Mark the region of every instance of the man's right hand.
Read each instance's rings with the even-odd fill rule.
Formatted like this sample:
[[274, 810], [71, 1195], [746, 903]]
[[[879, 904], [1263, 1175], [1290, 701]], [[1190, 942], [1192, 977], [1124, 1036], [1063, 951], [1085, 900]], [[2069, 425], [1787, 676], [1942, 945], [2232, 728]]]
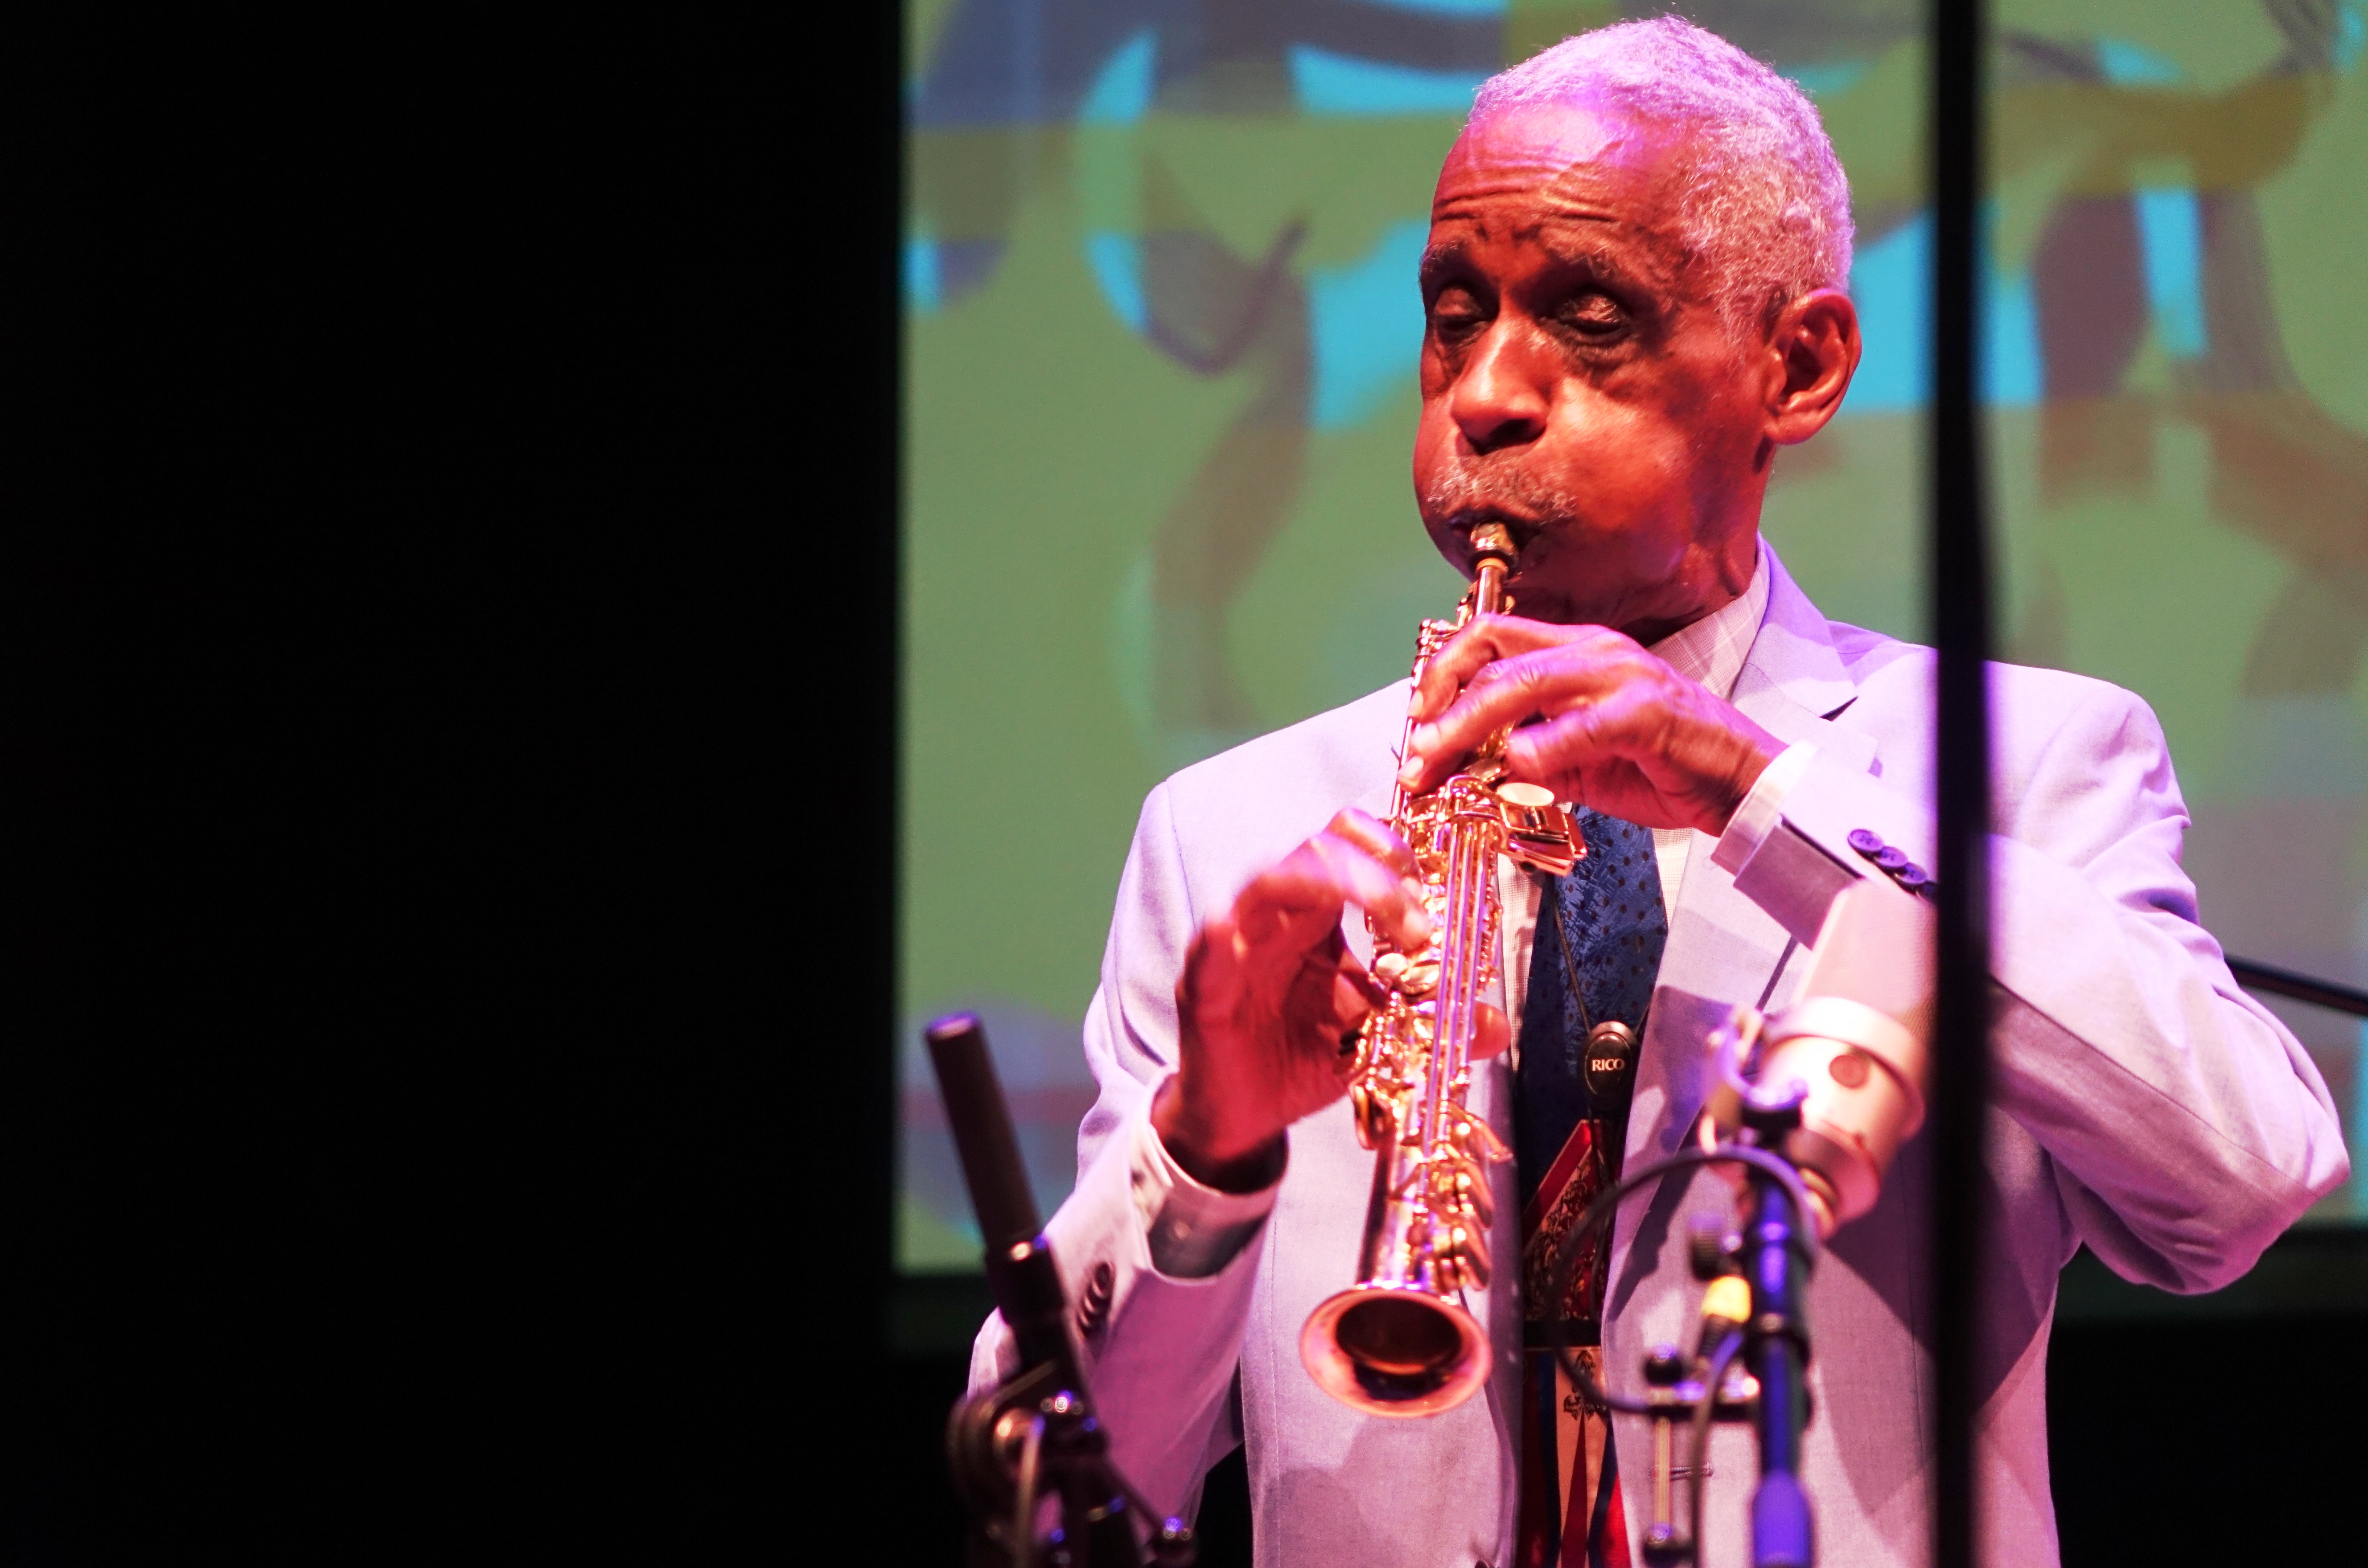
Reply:
[[[1191, 944], [1178, 991], [1180, 1040], [1179, 1067], [1153, 1105], [1152, 1123], [1172, 1157], [1192, 1177], [1218, 1189], [1250, 1192], [1277, 1179], [1284, 1128], [1344, 1095], [1347, 1042], [1383, 994], [1345, 944], [1340, 920], [1347, 905], [1360, 906], [1402, 950], [1417, 949], [1431, 935], [1412, 853], [1389, 826], [1352, 808], [1244, 888], [1228, 911], [1204, 924]], [[1509, 1041], [1509, 1029], [1500, 1013], [1486, 1008], [1474, 1056], [1490, 1055]]]

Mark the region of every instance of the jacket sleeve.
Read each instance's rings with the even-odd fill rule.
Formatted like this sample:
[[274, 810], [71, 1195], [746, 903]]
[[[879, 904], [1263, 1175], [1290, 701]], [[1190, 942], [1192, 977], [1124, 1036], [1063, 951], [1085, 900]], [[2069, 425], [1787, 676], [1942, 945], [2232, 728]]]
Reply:
[[[1175, 985], [1197, 918], [1189, 895], [1165, 784], [1147, 798], [1122, 876], [1099, 983], [1084, 1025], [1084, 1045], [1100, 1094], [1079, 1130], [1079, 1182], [1046, 1228], [1071, 1305], [1071, 1332], [1119, 1469], [1161, 1514], [1190, 1511], [1205, 1470], [1241, 1441], [1231, 1394], [1260, 1251], [1255, 1236], [1204, 1278], [1173, 1278], [1155, 1267], [1152, 1225], [1162, 1219], [1165, 1193], [1158, 1173], [1159, 1151], [1148, 1120], [1152, 1093], [1177, 1060]], [[1015, 1371], [1016, 1346], [998, 1315], [990, 1317], [974, 1344], [970, 1386], [982, 1390]]]
[[[2217, 942], [2199, 924], [2194, 887], [2179, 864], [2187, 816], [2158, 723], [2142, 700], [2100, 685], [2058, 725], [2020, 778], [1997, 781], [1992, 846], [1993, 1097], [2052, 1156], [2065, 1205], [2083, 1240], [2122, 1276], [2180, 1292], [2212, 1290], [2238, 1278], [2313, 1201], [2344, 1181], [2350, 1166], [2331, 1097], [2314, 1063], [2283, 1025], [2234, 983]], [[1820, 756], [1810, 757], [1773, 811], [1781, 820], [1743, 858], [1723, 853], [1742, 891], [1807, 943], [1835, 891], [1873, 869], [1849, 845], [1850, 832], [1862, 828], [1930, 868], [1936, 838], [1929, 803]]]

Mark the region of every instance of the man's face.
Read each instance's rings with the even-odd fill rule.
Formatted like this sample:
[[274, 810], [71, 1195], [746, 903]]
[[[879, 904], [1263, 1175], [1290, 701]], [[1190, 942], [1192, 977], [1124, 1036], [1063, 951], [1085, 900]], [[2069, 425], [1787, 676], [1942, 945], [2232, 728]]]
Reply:
[[1755, 557], [1758, 512], [1771, 454], [1763, 403], [1741, 345], [1722, 319], [1706, 267], [1691, 259], [1678, 234], [1676, 133], [1607, 112], [1559, 106], [1506, 111], [1466, 129], [1441, 170], [1420, 278], [1427, 315], [1414, 479], [1426, 527], [1449, 561], [1470, 573], [1469, 530], [1481, 521], [1505, 521], [1521, 552], [1511, 585], [1518, 614], [1538, 619], [1611, 625], [1648, 642], [1724, 603], [1748, 585]]

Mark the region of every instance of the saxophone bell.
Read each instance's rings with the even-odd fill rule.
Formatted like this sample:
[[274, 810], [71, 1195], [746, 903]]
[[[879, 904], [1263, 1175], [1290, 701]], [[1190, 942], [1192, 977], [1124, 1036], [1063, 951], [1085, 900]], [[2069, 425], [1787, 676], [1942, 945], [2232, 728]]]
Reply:
[[1338, 1401], [1369, 1414], [1407, 1417], [1431, 1415], [1458, 1406], [1486, 1381], [1494, 1358], [1486, 1332], [1464, 1307], [1417, 1290], [1373, 1285], [1337, 1293], [1320, 1305], [1303, 1329], [1302, 1357], [1319, 1386]]

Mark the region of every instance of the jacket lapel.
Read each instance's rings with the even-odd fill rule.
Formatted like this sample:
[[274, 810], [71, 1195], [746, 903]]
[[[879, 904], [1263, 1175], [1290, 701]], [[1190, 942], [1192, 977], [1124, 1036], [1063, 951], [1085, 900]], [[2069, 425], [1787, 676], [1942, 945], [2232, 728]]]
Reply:
[[1862, 769], [1873, 761], [1874, 738], [1833, 725], [1830, 718], [1855, 699], [1858, 691], [1834, 646], [1829, 623], [1793, 581], [1771, 548], [1762, 540], [1770, 578], [1768, 608], [1731, 699], [1738, 710], [1785, 742], [1811, 741], [1826, 753]]

